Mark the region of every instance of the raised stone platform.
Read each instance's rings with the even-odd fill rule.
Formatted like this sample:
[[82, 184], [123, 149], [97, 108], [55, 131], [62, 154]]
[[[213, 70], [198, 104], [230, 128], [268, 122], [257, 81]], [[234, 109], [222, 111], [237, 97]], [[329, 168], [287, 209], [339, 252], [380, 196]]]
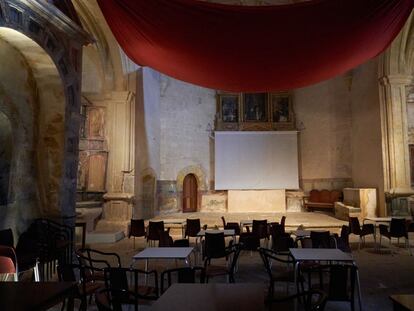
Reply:
[[196, 218], [200, 218], [202, 225], [207, 224], [208, 227], [216, 227], [214, 226], [222, 227], [221, 216], [224, 216], [227, 222], [239, 222], [243, 220], [249, 220], [258, 219], [256, 220], [266, 219], [270, 222], [279, 222], [282, 216], [286, 216], [286, 227], [288, 231], [294, 230], [301, 225], [305, 228], [328, 228], [336, 230], [340, 230], [343, 225], [348, 225], [347, 221], [340, 220], [331, 215], [321, 212], [309, 212], [275, 213], [262, 212], [238, 213], [226, 213], [204, 212], [197, 212], [193, 213], [176, 213], [154, 217], [150, 220], [177, 219]]

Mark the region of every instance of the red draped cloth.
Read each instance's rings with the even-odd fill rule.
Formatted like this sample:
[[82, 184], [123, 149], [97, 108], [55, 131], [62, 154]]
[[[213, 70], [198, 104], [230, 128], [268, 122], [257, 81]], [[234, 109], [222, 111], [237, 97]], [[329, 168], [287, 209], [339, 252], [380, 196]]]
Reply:
[[414, 0], [316, 0], [294, 4], [273, 6], [249, 6], [225, 5], [193, 0], [98, 0], [101, 9], [113, 33], [126, 54], [138, 64], [151, 67], [174, 78], [211, 88], [229, 91], [244, 92], [255, 92], [285, 90], [304, 86], [321, 81], [342, 73], [378, 55], [389, 45], [402, 28], [414, 5]]

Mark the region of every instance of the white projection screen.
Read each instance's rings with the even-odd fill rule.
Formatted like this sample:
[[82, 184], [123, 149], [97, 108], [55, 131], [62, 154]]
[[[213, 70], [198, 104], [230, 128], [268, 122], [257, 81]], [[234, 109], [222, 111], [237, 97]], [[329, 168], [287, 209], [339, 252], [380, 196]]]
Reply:
[[215, 131], [215, 190], [248, 190], [252, 189], [256, 190], [273, 189], [299, 189], [298, 166], [297, 135], [297, 131], [269, 132], [221, 132]]

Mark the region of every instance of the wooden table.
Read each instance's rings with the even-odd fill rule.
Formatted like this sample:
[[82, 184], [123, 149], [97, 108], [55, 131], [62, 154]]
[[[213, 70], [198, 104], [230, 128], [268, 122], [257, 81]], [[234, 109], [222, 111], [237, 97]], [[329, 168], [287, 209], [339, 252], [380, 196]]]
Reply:
[[[316, 248], [290, 248], [289, 250], [295, 262], [295, 285], [298, 289], [298, 278], [299, 266], [301, 262], [306, 261], [326, 261], [347, 262], [355, 264], [355, 262], [351, 255], [340, 250], [335, 248], [334, 249]], [[359, 310], [361, 310], [362, 303], [361, 294], [359, 274], [357, 269], [357, 286], [358, 294]]]
[[392, 309], [395, 311], [414, 311], [414, 294], [406, 294], [404, 295], [391, 295], [390, 298], [392, 300], [394, 308]]
[[52, 307], [68, 298], [67, 310], [73, 310], [73, 294], [76, 288], [76, 283], [68, 282], [0, 282], [0, 310], [27, 311], [35, 311], [46, 310]]
[[176, 283], [171, 286], [153, 305], [151, 309], [155, 311], [168, 310], [203, 311], [222, 311], [235, 310], [240, 311], [265, 310], [264, 303], [264, 290], [262, 284], [258, 283], [248, 283], [226, 284], [219, 283], [201, 284], [188, 284]]

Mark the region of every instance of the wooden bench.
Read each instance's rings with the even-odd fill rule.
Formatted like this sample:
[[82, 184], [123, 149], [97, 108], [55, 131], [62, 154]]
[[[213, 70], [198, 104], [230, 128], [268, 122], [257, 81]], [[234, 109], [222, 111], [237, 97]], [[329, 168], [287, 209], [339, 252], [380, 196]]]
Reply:
[[314, 189], [310, 191], [309, 197], [304, 197], [303, 205], [305, 209], [309, 211], [313, 211], [315, 209], [329, 209], [334, 211], [334, 202], [341, 201], [342, 197], [342, 192], [338, 190], [318, 190]]

